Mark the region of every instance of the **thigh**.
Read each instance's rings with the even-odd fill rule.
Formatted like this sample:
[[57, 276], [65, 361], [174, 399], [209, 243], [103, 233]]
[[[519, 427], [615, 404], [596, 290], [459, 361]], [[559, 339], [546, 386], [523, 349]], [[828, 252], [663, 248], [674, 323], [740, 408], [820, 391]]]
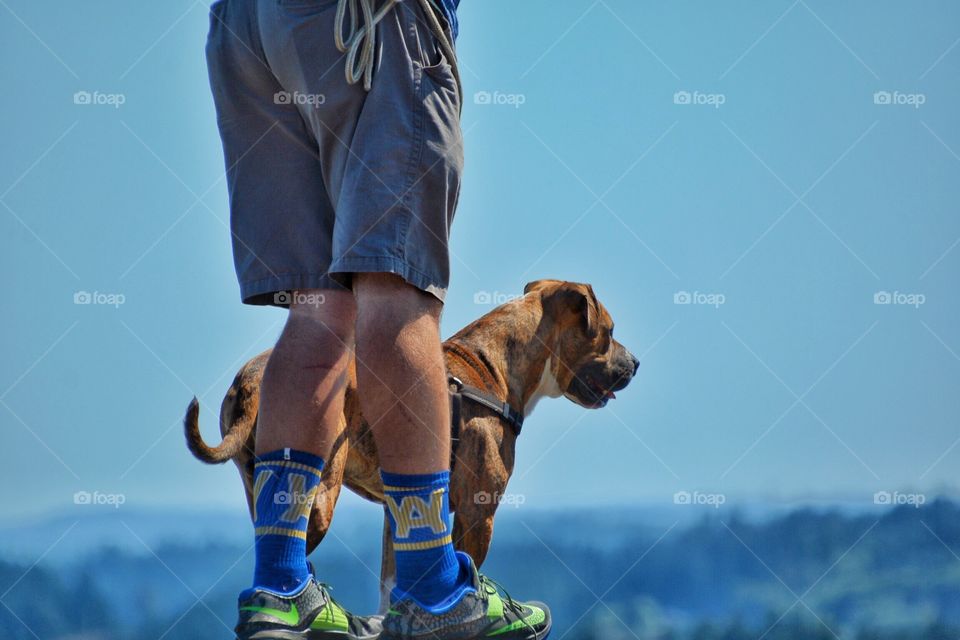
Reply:
[[255, 12], [256, 0], [224, 0], [211, 7], [211, 26], [207, 46], [208, 67], [225, 158], [234, 260], [244, 302], [288, 306], [288, 290], [341, 288], [326, 275], [331, 262], [334, 213], [324, 184], [316, 141], [295, 105], [290, 104], [264, 56]]
[[381, 65], [352, 140], [351, 153], [345, 165], [343, 186], [336, 201], [333, 272], [342, 274], [388, 271], [399, 275], [414, 286], [442, 300], [449, 282], [449, 236], [459, 196], [463, 162], [463, 145], [459, 115], [460, 101], [450, 62], [444, 58], [416, 2], [402, 2], [395, 8], [393, 21], [383, 25]]
[[349, 84], [345, 80], [345, 57], [336, 47], [334, 34], [337, 0], [261, 0], [258, 4], [257, 21], [263, 41], [264, 55], [293, 107], [298, 111], [317, 147], [325, 186], [335, 207], [342, 184], [343, 165], [349, 155], [356, 125], [367, 96], [362, 86]]
[[459, 194], [463, 155], [459, 116], [459, 98], [450, 63], [443, 58], [418, 2], [399, 2], [377, 27], [377, 63], [370, 92], [365, 92], [360, 84], [350, 85], [344, 79], [344, 57], [334, 45], [335, 0], [276, 0], [262, 3], [260, 17], [266, 55], [286, 90], [300, 93], [300, 112], [317, 140], [325, 182], [335, 213], [331, 275], [348, 286], [354, 273], [385, 272], [398, 274], [411, 284], [442, 299], [449, 280], [448, 236]]

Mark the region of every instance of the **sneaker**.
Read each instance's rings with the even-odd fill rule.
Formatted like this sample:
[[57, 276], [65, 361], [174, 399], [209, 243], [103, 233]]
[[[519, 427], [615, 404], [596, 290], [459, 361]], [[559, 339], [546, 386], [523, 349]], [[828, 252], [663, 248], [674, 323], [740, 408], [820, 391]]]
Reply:
[[356, 616], [348, 612], [331, 598], [326, 587], [311, 577], [299, 591], [293, 594], [283, 595], [260, 589], [247, 590], [239, 596], [239, 621], [235, 630], [237, 640], [374, 640], [379, 636], [381, 629], [381, 618]]
[[479, 574], [468, 555], [458, 552], [462, 567], [470, 572], [471, 579], [467, 586], [443, 603], [429, 610], [409, 595], [395, 593], [396, 598], [383, 621], [381, 640], [475, 640], [491, 638], [497, 640], [546, 640], [551, 628], [551, 616], [547, 606], [538, 602], [523, 603], [514, 601], [505, 590], [492, 580]]

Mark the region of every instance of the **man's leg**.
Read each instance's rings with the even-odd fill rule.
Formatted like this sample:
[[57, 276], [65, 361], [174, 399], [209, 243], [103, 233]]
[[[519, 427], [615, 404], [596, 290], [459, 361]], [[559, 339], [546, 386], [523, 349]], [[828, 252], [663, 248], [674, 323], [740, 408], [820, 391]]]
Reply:
[[453, 549], [449, 519], [450, 439], [449, 393], [439, 331], [441, 302], [391, 274], [371, 273], [354, 275], [354, 290], [357, 301], [357, 371], [361, 408], [372, 427], [380, 459], [386, 505], [393, 541], [397, 582], [380, 638], [390, 640], [435, 640], [492, 637], [502, 640], [545, 640], [552, 625], [548, 607], [538, 602], [522, 603], [500, 597], [495, 586], [479, 575], [470, 557]]
[[[367, 97], [361, 88], [347, 87], [341, 75], [323, 72], [342, 57], [333, 39], [335, 13], [328, 2], [300, 3], [303, 10], [292, 11], [283, 1], [231, 0], [212, 4], [207, 59], [227, 173], [235, 268], [245, 304], [277, 304], [276, 292], [298, 289], [308, 297], [305, 305], [295, 305], [262, 380], [254, 488], [254, 518], [256, 529], [256, 569], [253, 587], [239, 594], [237, 640], [371, 640], [380, 634], [380, 621], [351, 615], [331, 599], [326, 589], [309, 575], [305, 554], [308, 514], [340, 422], [344, 373], [348, 368], [355, 322], [354, 295], [329, 277], [337, 218], [353, 215], [347, 206], [342, 217], [333, 207], [340, 194], [327, 191], [342, 166], [332, 151], [349, 139]], [[324, 105], [301, 105], [275, 98], [282, 93], [327, 96]], [[307, 290], [322, 290], [324, 305], [312, 306]], [[301, 84], [306, 78], [323, 84], [308, 87]], [[316, 115], [310, 126], [304, 118]], [[317, 134], [326, 131], [329, 142]]]
[[326, 458], [338, 433], [339, 420], [343, 410], [343, 397], [353, 342], [356, 313], [353, 293], [347, 291], [327, 290], [323, 291], [301, 291], [294, 295], [285, 327], [270, 357], [263, 376], [256, 439], [256, 454], [262, 454], [288, 446]]
[[309, 517], [325, 460], [339, 434], [355, 324], [354, 294], [344, 290], [297, 291], [285, 328], [269, 360], [261, 384], [261, 400], [258, 418], [254, 495], [256, 538], [256, 566], [253, 587], [240, 594], [237, 639], [372, 640], [380, 635], [381, 621], [352, 615], [332, 600], [324, 587], [311, 577], [306, 558], [306, 534]]
[[449, 521], [450, 417], [446, 367], [442, 353], [439, 326], [442, 304], [438, 299], [411, 286], [393, 274], [373, 273], [355, 275], [354, 284], [358, 310], [357, 333], [357, 372], [361, 409], [372, 427], [381, 464], [387, 510], [393, 530], [398, 590], [429, 606], [439, 603], [456, 592], [461, 572], [452, 543]]
[[287, 322], [266, 367], [261, 385], [261, 396], [256, 441], [255, 501], [256, 553], [255, 587], [282, 593], [295, 591], [309, 579], [305, 539], [308, 517], [324, 464], [339, 433], [355, 323], [355, 305], [353, 295], [347, 291], [326, 290], [322, 291], [301, 291], [294, 295]]
[[450, 451], [449, 398], [447, 376], [441, 345], [439, 323], [443, 304], [438, 299], [413, 287], [396, 275], [382, 273], [356, 274], [353, 284], [357, 302], [357, 372], [362, 412], [372, 426], [382, 470], [403, 474], [426, 474], [449, 470]]

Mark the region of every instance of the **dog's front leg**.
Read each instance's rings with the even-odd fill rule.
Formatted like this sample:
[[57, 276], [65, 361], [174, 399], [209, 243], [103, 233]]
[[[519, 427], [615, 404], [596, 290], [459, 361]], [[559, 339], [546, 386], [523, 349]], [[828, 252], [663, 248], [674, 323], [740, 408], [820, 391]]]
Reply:
[[482, 566], [492, 541], [495, 506], [491, 508], [472, 508], [457, 511], [454, 518], [453, 540], [455, 548], [470, 555], [478, 568]]
[[336, 505], [341, 492], [347, 456], [347, 447], [343, 444], [347, 441], [342, 433], [335, 442], [328, 460], [323, 470], [320, 486], [314, 497], [314, 501], [309, 518], [307, 537], [307, 554], [312, 553], [325, 537], [331, 525]]

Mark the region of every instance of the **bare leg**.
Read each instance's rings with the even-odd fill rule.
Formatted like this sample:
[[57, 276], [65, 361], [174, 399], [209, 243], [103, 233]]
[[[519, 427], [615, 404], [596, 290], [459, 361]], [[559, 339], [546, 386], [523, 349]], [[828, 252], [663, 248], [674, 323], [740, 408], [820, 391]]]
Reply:
[[393, 274], [357, 274], [353, 283], [357, 306], [357, 373], [361, 410], [372, 427], [382, 470], [387, 472], [405, 474], [426, 474], [449, 470], [450, 460], [449, 400], [445, 365], [442, 353], [439, 326], [442, 304], [434, 297], [418, 290]]
[[314, 454], [327, 459], [341, 428], [344, 396], [353, 341], [356, 312], [354, 297], [350, 292], [325, 290], [321, 291], [302, 291], [294, 298], [308, 301], [291, 306], [286, 324], [266, 367], [261, 385], [261, 398], [256, 437], [256, 453], [261, 454], [287, 447]]

